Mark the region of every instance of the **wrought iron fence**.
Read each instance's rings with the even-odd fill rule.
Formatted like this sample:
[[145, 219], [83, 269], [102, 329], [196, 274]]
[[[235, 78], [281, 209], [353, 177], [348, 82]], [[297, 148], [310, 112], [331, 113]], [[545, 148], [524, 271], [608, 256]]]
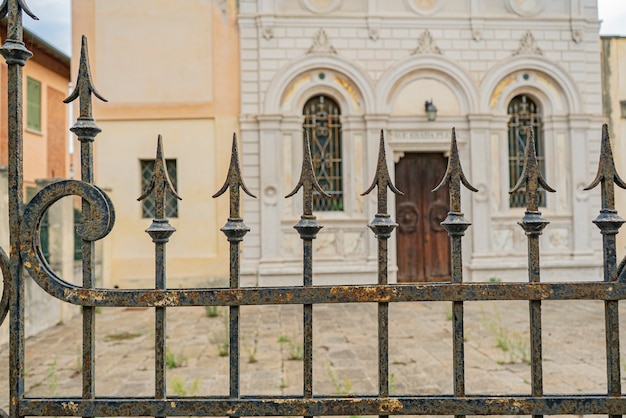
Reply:
[[[463, 216], [461, 205], [461, 185], [475, 192], [461, 169], [454, 129], [451, 136], [451, 151], [446, 174], [437, 189], [449, 184], [450, 212], [441, 225], [450, 233], [452, 283], [388, 285], [388, 241], [396, 225], [388, 212], [388, 189], [399, 195], [388, 173], [382, 132], [375, 178], [364, 196], [377, 188], [378, 211], [369, 226], [378, 241], [378, 284], [314, 286], [312, 281], [313, 241], [322, 227], [313, 213], [313, 194], [327, 195], [315, 178], [308, 136], [305, 140], [301, 176], [290, 197], [302, 190], [304, 210], [295, 227], [303, 242], [303, 284], [295, 287], [240, 288], [240, 246], [248, 230], [240, 212], [241, 191], [254, 198], [243, 182], [238, 160], [237, 140], [233, 138], [231, 160], [225, 184], [213, 197], [229, 192], [230, 214], [222, 230], [230, 244], [230, 288], [167, 289], [166, 276], [166, 244], [175, 230], [168, 222], [165, 211], [167, 193], [180, 200], [168, 176], [160, 135], [152, 177], [140, 200], [155, 196], [154, 220], [146, 231], [155, 244], [155, 290], [127, 290], [94, 288], [94, 242], [110, 233], [116, 217], [109, 196], [93, 184], [93, 142], [100, 130], [93, 120], [91, 94], [104, 100], [93, 86], [89, 70], [86, 40], [83, 36], [77, 87], [65, 103], [79, 99], [80, 115], [72, 129], [81, 144], [81, 180], [63, 180], [45, 187], [25, 206], [22, 197], [22, 67], [31, 56], [22, 39], [22, 11], [35, 19], [23, 0], [5, 0], [0, 9], [0, 14], [9, 16], [7, 40], [0, 51], [8, 63], [10, 258], [0, 248], [0, 265], [4, 283], [0, 308], [0, 324], [9, 313], [10, 340], [9, 383], [10, 391], [10, 417], [35, 416], [236, 416], [417, 415], [495, 415], [608, 414], [616, 416], [626, 413], [626, 399], [621, 395], [619, 342], [618, 301], [626, 298], [626, 269], [616, 263], [615, 236], [624, 220], [617, 215], [614, 203], [614, 186], [626, 187], [616, 172], [606, 125], [602, 131], [602, 148], [597, 177], [588, 188], [601, 185], [602, 209], [594, 221], [603, 235], [604, 281], [577, 283], [544, 283], [540, 282], [539, 237], [548, 223], [538, 210], [539, 189], [554, 192], [542, 177], [537, 161], [532, 130], [528, 131], [524, 169], [514, 190], [525, 190], [527, 209], [520, 223], [528, 238], [528, 283], [464, 283], [462, 275], [462, 237], [470, 224]], [[469, 395], [465, 393], [464, 340], [464, 302], [489, 300], [526, 300], [530, 303], [531, 395]], [[43, 290], [62, 301], [83, 306], [82, 397], [27, 397], [24, 392], [24, 310], [25, 306], [23, 266]], [[584, 299], [605, 301], [607, 374], [607, 393], [548, 395], [543, 394], [541, 310], [543, 300], [578, 300]], [[316, 393], [313, 387], [313, 305], [320, 303], [358, 303], [373, 302], [378, 304], [378, 393], [374, 396], [333, 396]], [[390, 390], [388, 319], [389, 302], [450, 301], [453, 305], [453, 395], [391, 395]], [[303, 305], [304, 351], [302, 396], [242, 396], [240, 392], [239, 348], [239, 318], [241, 305]], [[185, 306], [229, 306], [230, 343], [230, 395], [207, 397], [171, 397], [166, 394], [165, 327], [166, 310]], [[95, 393], [95, 308], [103, 306], [155, 308], [155, 392], [153, 397], [97, 397]], [[44, 259], [39, 228], [49, 206], [68, 194], [81, 197], [83, 218], [76, 231], [82, 240], [83, 285], [75, 286], [57, 276]]]

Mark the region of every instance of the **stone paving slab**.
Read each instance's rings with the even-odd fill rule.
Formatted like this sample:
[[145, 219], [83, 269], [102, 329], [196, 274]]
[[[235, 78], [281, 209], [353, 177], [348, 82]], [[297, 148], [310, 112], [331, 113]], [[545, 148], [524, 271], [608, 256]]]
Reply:
[[[465, 306], [465, 335], [466, 390], [468, 394], [530, 394], [530, 371], [528, 363], [528, 302], [467, 302]], [[314, 393], [331, 395], [375, 394], [377, 389], [377, 304], [327, 304], [314, 306]], [[603, 301], [549, 301], [543, 303], [544, 368], [544, 392], [548, 394], [569, 393], [606, 393], [606, 368]], [[390, 304], [390, 360], [391, 390], [393, 394], [452, 394], [452, 376], [451, 304], [447, 302]], [[302, 306], [247, 306], [241, 308], [241, 394], [297, 395], [302, 393]], [[154, 309], [102, 308], [96, 316], [96, 396], [152, 396], [154, 389]], [[180, 365], [167, 370], [168, 395], [228, 395], [228, 357], [219, 356], [227, 341], [227, 308], [218, 308], [218, 317], [208, 317], [204, 308], [170, 308], [167, 312], [167, 347]], [[81, 316], [26, 339], [26, 394], [34, 396], [79, 396], [81, 391]], [[0, 347], [0, 406], [8, 408], [8, 344]], [[626, 315], [621, 304], [621, 324], [626, 323]]]

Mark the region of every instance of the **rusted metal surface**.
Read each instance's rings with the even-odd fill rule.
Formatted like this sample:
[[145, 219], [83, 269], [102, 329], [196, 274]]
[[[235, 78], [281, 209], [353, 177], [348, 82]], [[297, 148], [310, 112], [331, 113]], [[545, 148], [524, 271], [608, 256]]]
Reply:
[[[447, 231], [450, 237], [451, 253], [451, 283], [463, 283], [462, 254], [462, 245], [461, 238], [471, 223], [465, 219], [461, 209], [461, 183], [470, 191], [477, 192], [478, 190], [469, 183], [462, 169], [458, 152], [455, 129], [453, 127], [451, 135], [451, 150], [446, 172], [441, 182], [433, 191], [434, 192], [449, 184], [450, 210], [446, 218], [441, 224]], [[453, 301], [452, 306], [453, 360], [453, 383], [455, 396], [460, 397], [465, 395], [464, 339], [464, 313], [462, 301]], [[456, 415], [460, 417], [464, 415]]]
[[[388, 285], [388, 240], [397, 225], [387, 212], [387, 188], [398, 194], [403, 194], [394, 185], [388, 172], [383, 131], [381, 129], [377, 167], [374, 179], [371, 185], [361, 196], [367, 195], [377, 186], [377, 212], [373, 220], [368, 226], [376, 236], [378, 244], [378, 285]], [[388, 333], [389, 321], [389, 309], [388, 302], [378, 302], [378, 338], [379, 368], [378, 372], [379, 386], [379, 397], [388, 398], [390, 394], [389, 385], [389, 337]]]
[[[602, 208], [595, 222], [603, 236], [604, 281], [541, 283], [540, 278], [539, 236], [548, 223], [539, 213], [539, 194], [552, 190], [542, 176], [536, 158], [532, 130], [528, 130], [524, 168], [512, 192], [523, 191], [526, 195], [527, 210], [519, 223], [528, 237], [528, 283], [467, 283], [463, 281], [462, 238], [470, 224], [464, 217], [461, 206], [461, 185], [475, 192], [462, 170], [454, 128], [451, 135], [451, 151], [445, 176], [435, 190], [449, 186], [450, 210], [442, 224], [449, 234], [451, 253], [451, 283], [388, 284], [388, 241], [397, 225], [388, 212], [388, 190], [401, 194], [392, 181], [386, 161], [384, 137], [381, 131], [375, 177], [365, 196], [377, 188], [377, 213], [368, 225], [376, 237], [378, 248], [378, 283], [367, 285], [315, 285], [313, 279], [313, 241], [322, 228], [314, 214], [314, 200], [328, 196], [315, 178], [308, 135], [304, 134], [302, 167], [299, 181], [288, 198], [303, 190], [303, 212], [295, 227], [303, 243], [302, 286], [262, 288], [240, 286], [240, 247], [248, 231], [241, 212], [241, 191], [254, 197], [244, 184], [239, 163], [237, 137], [233, 137], [230, 165], [223, 187], [212, 197], [216, 198], [229, 191], [230, 213], [222, 230], [230, 244], [230, 282], [228, 288], [167, 289], [166, 244], [175, 231], [166, 217], [166, 194], [179, 198], [167, 174], [162, 138], [158, 136], [153, 176], [139, 200], [155, 194], [155, 217], [146, 230], [155, 245], [155, 289], [98, 289], [94, 280], [94, 242], [110, 233], [115, 223], [115, 212], [109, 196], [93, 183], [93, 142], [100, 131], [93, 118], [92, 95], [104, 100], [94, 88], [89, 68], [86, 37], [82, 44], [79, 73], [74, 92], [66, 99], [67, 103], [79, 98], [80, 114], [72, 129], [81, 144], [81, 180], [64, 180], [46, 186], [24, 207], [22, 201], [22, 67], [31, 55], [22, 42], [22, 11], [33, 17], [23, 0], [5, 0], [0, 7], [0, 14], [9, 16], [8, 37], [0, 52], [8, 62], [10, 258], [0, 248], [0, 268], [4, 280], [0, 308], [0, 324], [10, 311], [10, 413], [0, 412], [1, 417], [46, 416], [228, 416], [427, 415], [497, 415], [608, 414], [614, 417], [626, 413], [626, 399], [621, 395], [618, 308], [618, 301], [626, 299], [626, 259], [617, 267], [614, 238], [624, 221], [615, 211], [614, 186], [626, 187], [615, 170], [607, 127], [603, 125], [601, 154], [597, 176], [588, 188], [601, 184]], [[531, 395], [466, 395], [465, 391], [464, 302], [489, 300], [529, 300], [531, 355]], [[24, 396], [24, 299], [23, 268], [27, 269], [36, 283], [50, 295], [65, 302], [83, 306], [83, 392], [77, 397], [32, 398]], [[582, 395], [543, 395], [542, 373], [541, 300], [605, 300], [607, 367], [607, 393]], [[332, 397], [317, 393], [313, 385], [313, 305], [320, 303], [369, 303], [378, 303], [378, 393], [374, 396], [356, 395]], [[389, 359], [389, 302], [447, 301], [453, 304], [453, 394], [395, 396], [390, 392]], [[230, 360], [229, 396], [208, 397], [172, 397], [167, 395], [165, 357], [166, 309], [188, 306], [229, 306]], [[303, 391], [301, 396], [242, 396], [240, 392], [240, 335], [239, 328], [240, 306], [294, 304], [303, 305]], [[140, 398], [105, 398], [95, 396], [95, 307], [155, 307], [155, 396]], [[49, 207], [58, 200], [69, 195], [83, 199], [83, 219], [77, 230], [82, 240], [83, 284], [72, 285], [54, 272], [43, 257], [39, 227]]]
[[[226, 236], [230, 244], [229, 285], [231, 289], [239, 289], [240, 275], [240, 244], [250, 228], [246, 226], [241, 217], [240, 209], [241, 203], [240, 189], [251, 197], [256, 198], [246, 187], [241, 174], [239, 160], [237, 141], [237, 136], [233, 134], [231, 157], [229, 168], [225, 182], [221, 189], [211, 197], [216, 198], [222, 195], [228, 188], [229, 192], [230, 209], [228, 222], [220, 229]], [[239, 384], [240, 380], [240, 366], [239, 359], [240, 355], [239, 340], [239, 316], [240, 312], [239, 305], [230, 305], [229, 310], [229, 375], [230, 397], [237, 400], [240, 396]]]

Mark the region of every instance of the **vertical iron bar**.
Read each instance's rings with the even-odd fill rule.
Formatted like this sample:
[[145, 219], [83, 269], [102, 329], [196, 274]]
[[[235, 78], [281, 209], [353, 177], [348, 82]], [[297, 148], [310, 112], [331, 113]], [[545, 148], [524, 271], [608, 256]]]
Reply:
[[24, 353], [25, 349], [24, 332], [24, 292], [23, 265], [20, 253], [19, 232], [23, 208], [23, 67], [32, 54], [24, 45], [23, 40], [22, 11], [37, 19], [21, 0], [4, 1], [1, 5], [0, 16], [5, 17], [8, 13], [7, 38], [0, 50], [0, 54], [5, 58], [8, 68], [7, 96], [8, 110], [8, 189], [9, 211], [10, 253], [10, 276], [3, 279], [9, 281], [10, 297], [9, 301], [10, 317], [10, 347], [9, 376], [10, 416], [14, 418], [20, 416], [19, 401], [24, 395]]
[[[523, 218], [519, 223], [524, 230], [528, 238], [528, 271], [529, 283], [540, 283], [539, 237], [549, 222], [541, 217], [539, 210], [539, 186], [543, 187], [546, 191], [555, 192], [546, 182], [541, 173], [536, 156], [535, 145], [532, 128], [528, 128], [527, 135], [526, 152], [524, 166], [518, 182], [510, 192], [511, 194], [519, 190], [525, 185], [526, 193], [526, 210]], [[543, 378], [542, 369], [541, 300], [529, 300], [530, 339], [531, 349], [531, 393], [533, 397], [543, 397]]]
[[[81, 180], [90, 184], [94, 184], [93, 163], [93, 142], [101, 130], [95, 123], [93, 118], [91, 94], [105, 101], [94, 88], [89, 67], [86, 36], [82, 36], [82, 42], [78, 76], [75, 89], [64, 102], [69, 103], [79, 97], [80, 112], [77, 122], [69, 129], [76, 134], [81, 145]], [[82, 394], [83, 399], [95, 399], [95, 308], [91, 306], [83, 306], [83, 314], [82, 333], [83, 337]], [[95, 279], [94, 272], [95, 264], [94, 241], [83, 240], [81, 245], [82, 255], [82, 265], [83, 287], [88, 288], [95, 288]], [[82, 199], [82, 221], [84, 225], [91, 222], [93, 218], [91, 205], [86, 199]]]
[[[166, 290], [166, 244], [176, 229], [170, 225], [166, 215], [166, 193], [172, 194], [175, 198], [180, 199], [173, 186], [169, 177], [163, 151], [163, 142], [160, 134], [157, 140], [157, 148], [151, 180], [148, 187], [137, 200], [143, 200], [153, 193], [155, 194], [155, 215], [152, 223], [146, 230], [155, 245], [155, 289]], [[155, 307], [155, 399], [165, 399], [167, 394], [166, 375], [166, 307]]]
[[[451, 255], [451, 282], [458, 284], [463, 283], [462, 270], [462, 237], [471, 223], [465, 219], [461, 209], [461, 183], [470, 191], [476, 192], [478, 190], [472, 186], [466, 178], [461, 167], [456, 138], [455, 128], [452, 128], [451, 137], [451, 149], [446, 172], [441, 182], [432, 192], [437, 191], [448, 185], [449, 189], [450, 209], [445, 220], [441, 224], [447, 231], [450, 237]], [[453, 380], [455, 397], [465, 397], [464, 344], [464, 307], [462, 301], [452, 301], [453, 321], [452, 325], [453, 341]], [[456, 415], [456, 417], [463, 417], [463, 415]]]
[[[614, 186], [617, 185], [622, 188], [626, 188], [626, 184], [619, 176], [615, 167], [607, 124], [603, 124], [602, 129], [602, 135], [600, 159], [596, 179], [584, 190], [589, 190], [601, 183], [601, 208], [600, 213], [593, 222], [598, 226], [602, 233], [603, 243], [604, 282], [617, 282], [616, 243], [616, 235], [619, 229], [625, 221], [617, 213], [615, 206]], [[607, 393], [611, 396], [621, 396], [621, 390], [619, 335], [619, 318], [618, 301], [607, 301], [605, 303], [605, 323], [607, 370]], [[615, 418], [622, 415], [610, 415]]]
[[[312, 398], [313, 393], [313, 317], [312, 304], [304, 304], [303, 309], [303, 394], [305, 398]], [[303, 239], [303, 285], [307, 287], [312, 285], [312, 239]]]
[[[250, 229], [245, 225], [241, 216], [240, 205], [240, 188], [251, 197], [256, 197], [249, 192], [243, 181], [240, 170], [236, 135], [233, 134], [231, 157], [229, 168], [225, 182], [221, 189], [213, 195], [214, 199], [230, 188], [230, 211], [227, 223], [221, 230], [226, 236], [230, 244], [230, 280], [229, 284], [231, 288], [238, 288], [240, 284], [240, 244], [246, 234]], [[230, 397], [237, 400], [240, 396], [240, 367], [239, 322], [240, 306], [234, 305], [229, 307], [229, 333], [230, 367]]]
[[[311, 148], [308, 133], [305, 129], [303, 145], [303, 160], [300, 178], [293, 191], [285, 197], [292, 197], [302, 186], [303, 190], [303, 213], [299, 221], [294, 227], [298, 232], [303, 242], [303, 283], [305, 287], [312, 286], [312, 267], [313, 249], [312, 242], [321, 228], [313, 214], [313, 189], [317, 190], [322, 197], [331, 198], [321, 187], [316, 179], [311, 158]], [[303, 389], [304, 398], [309, 399], [313, 397], [313, 315], [312, 304], [308, 303], [303, 305]]]
[[[388, 285], [388, 240], [397, 225], [388, 214], [388, 195], [387, 188], [398, 194], [403, 194], [393, 184], [390, 178], [387, 166], [383, 131], [381, 130], [379, 142], [379, 149], [377, 167], [373, 182], [367, 190], [360, 195], [364, 196], [368, 194], [377, 186], [377, 212], [373, 220], [368, 225], [375, 235], [378, 242], [378, 285]], [[390, 394], [389, 373], [389, 302], [378, 302], [378, 357], [379, 365], [378, 369], [379, 397], [388, 398]], [[386, 418], [388, 415], [380, 415], [381, 418]]]

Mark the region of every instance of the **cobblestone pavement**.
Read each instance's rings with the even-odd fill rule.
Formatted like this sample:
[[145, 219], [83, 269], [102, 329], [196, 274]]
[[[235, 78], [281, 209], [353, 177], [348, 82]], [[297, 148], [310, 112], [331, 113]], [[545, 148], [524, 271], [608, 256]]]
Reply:
[[[474, 302], [465, 304], [466, 356], [466, 390], [468, 394], [530, 394], [530, 372], [528, 363], [528, 302]], [[603, 302], [579, 301], [543, 302], [544, 376], [545, 393], [606, 393], [606, 369]], [[390, 303], [390, 359], [391, 389], [393, 394], [452, 394], [452, 374], [451, 303]], [[314, 306], [314, 390], [316, 394], [375, 394], [377, 386], [377, 369], [376, 304], [330, 305]], [[255, 306], [241, 308], [241, 394], [302, 394], [302, 306]], [[103, 308], [96, 317], [96, 396], [150, 396], [154, 389], [154, 314], [152, 309]], [[167, 370], [168, 395], [228, 395], [228, 357], [220, 356], [228, 341], [226, 327], [227, 309], [218, 308], [216, 317], [209, 317], [204, 308], [170, 308], [167, 312], [167, 344], [172, 367]], [[25, 393], [34, 396], [63, 395], [80, 396], [81, 387], [81, 316], [27, 339]], [[8, 402], [8, 345], [0, 347], [0, 405], [6, 409]], [[626, 315], [622, 314], [621, 324], [626, 323]]]

